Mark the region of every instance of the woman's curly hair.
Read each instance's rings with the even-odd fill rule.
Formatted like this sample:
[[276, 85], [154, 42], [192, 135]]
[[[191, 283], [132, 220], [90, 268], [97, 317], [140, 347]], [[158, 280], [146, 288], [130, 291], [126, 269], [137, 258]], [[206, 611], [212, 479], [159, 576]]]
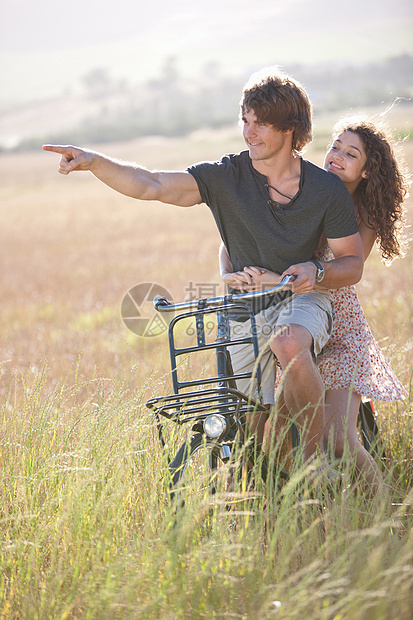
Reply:
[[374, 122], [358, 117], [344, 118], [335, 125], [333, 133], [334, 139], [344, 132], [349, 131], [358, 135], [362, 141], [367, 158], [365, 169], [368, 178], [362, 179], [358, 186], [354, 197], [357, 204], [360, 204], [368, 216], [367, 225], [375, 230], [383, 260], [389, 264], [395, 257], [402, 255], [402, 246], [400, 238], [403, 226], [404, 214], [403, 203], [408, 194], [409, 181], [407, 173], [401, 163], [397, 160], [392, 142], [388, 131], [380, 121]]

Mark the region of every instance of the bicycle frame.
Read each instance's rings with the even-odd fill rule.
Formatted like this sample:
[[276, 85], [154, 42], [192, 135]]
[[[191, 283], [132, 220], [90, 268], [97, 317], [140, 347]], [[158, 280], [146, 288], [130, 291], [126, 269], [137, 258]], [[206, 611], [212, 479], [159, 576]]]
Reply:
[[[257, 411], [266, 411], [263, 406], [261, 395], [261, 372], [255, 318], [252, 310], [242, 302], [276, 294], [288, 288], [288, 284], [295, 276], [285, 276], [277, 287], [257, 292], [229, 295], [174, 304], [159, 296], [154, 299], [154, 305], [157, 310], [163, 312], [181, 311], [170, 323], [168, 332], [171, 368], [174, 394], [151, 399], [145, 404], [155, 412], [160, 440], [165, 445], [159, 415], [180, 424], [195, 422], [194, 430], [201, 430], [207, 434], [205, 420], [214, 416], [221, 419], [222, 433], [216, 437], [217, 441], [224, 441], [227, 435], [233, 438], [235, 430], [245, 426], [247, 415]], [[177, 361], [180, 356], [208, 350], [216, 350], [216, 372], [213, 376], [181, 381], [178, 376], [178, 366]], [[233, 374], [228, 347], [251, 344], [256, 362], [254, 372]], [[241, 309], [249, 313], [251, 324], [251, 336], [231, 339], [229, 324], [229, 311], [236, 309]], [[177, 326], [181, 320], [195, 317], [196, 327], [196, 344], [192, 346], [177, 347], [175, 334]], [[253, 400], [236, 388], [236, 379], [247, 378], [257, 382], [258, 400]], [[217, 335], [214, 342], [207, 344], [205, 334], [205, 316], [216, 314], [217, 326]]]

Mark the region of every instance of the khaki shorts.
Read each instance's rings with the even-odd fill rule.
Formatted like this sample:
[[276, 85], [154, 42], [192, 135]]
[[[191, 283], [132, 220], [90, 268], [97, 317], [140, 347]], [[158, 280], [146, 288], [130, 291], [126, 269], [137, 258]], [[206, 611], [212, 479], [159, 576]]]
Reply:
[[[307, 294], [294, 294], [286, 300], [271, 306], [255, 316], [261, 371], [261, 385], [264, 404], [274, 404], [274, 390], [276, 374], [276, 359], [269, 345], [275, 334], [280, 332], [282, 327], [291, 324], [297, 324], [306, 328], [310, 333], [313, 339], [313, 352], [316, 357], [325, 345], [331, 333], [333, 324], [333, 314], [332, 297], [329, 291], [322, 292], [314, 291]], [[256, 362], [252, 345], [248, 344], [227, 347], [231, 355], [234, 374], [251, 372], [255, 373]], [[230, 325], [231, 339], [239, 337], [246, 337], [251, 334], [251, 321], [240, 322], [231, 320]], [[258, 396], [257, 383], [256, 379], [238, 379], [237, 388], [255, 400]]]

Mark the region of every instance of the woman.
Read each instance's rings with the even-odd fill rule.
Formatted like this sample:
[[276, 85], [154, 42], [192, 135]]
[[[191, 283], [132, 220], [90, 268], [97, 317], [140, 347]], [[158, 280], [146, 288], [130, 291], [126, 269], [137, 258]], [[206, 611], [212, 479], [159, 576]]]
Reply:
[[[334, 442], [335, 456], [342, 457], [346, 440], [351, 453], [355, 458], [356, 466], [376, 491], [380, 480], [380, 474], [376, 463], [360, 443], [357, 431], [357, 417], [362, 396], [380, 400], [396, 400], [405, 398], [406, 392], [394, 374], [373, 337], [367, 323], [354, 286], [350, 286], [333, 291], [336, 318], [332, 334], [318, 361], [318, 366], [326, 388], [325, 398], [326, 410], [326, 438]], [[383, 260], [389, 262], [401, 254], [400, 234], [403, 217], [403, 202], [407, 193], [407, 179], [396, 159], [389, 139], [384, 130], [377, 125], [361, 119], [344, 119], [334, 127], [332, 144], [325, 157], [324, 168], [339, 177], [344, 183], [352, 196], [366, 260], [375, 242], [379, 244]], [[220, 256], [221, 274], [225, 283], [247, 291], [274, 285], [279, 282], [279, 275], [257, 267], [247, 267], [241, 272], [234, 273], [225, 247], [221, 245]], [[320, 243], [316, 258], [323, 261], [331, 260], [333, 255], [324, 238]]]

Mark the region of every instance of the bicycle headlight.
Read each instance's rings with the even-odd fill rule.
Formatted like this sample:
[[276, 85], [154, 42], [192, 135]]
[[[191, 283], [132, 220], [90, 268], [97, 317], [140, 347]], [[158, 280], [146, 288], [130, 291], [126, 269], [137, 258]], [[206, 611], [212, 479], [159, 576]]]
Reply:
[[215, 414], [209, 416], [204, 420], [203, 425], [205, 433], [211, 438], [217, 438], [223, 434], [227, 427], [226, 421], [224, 416]]

